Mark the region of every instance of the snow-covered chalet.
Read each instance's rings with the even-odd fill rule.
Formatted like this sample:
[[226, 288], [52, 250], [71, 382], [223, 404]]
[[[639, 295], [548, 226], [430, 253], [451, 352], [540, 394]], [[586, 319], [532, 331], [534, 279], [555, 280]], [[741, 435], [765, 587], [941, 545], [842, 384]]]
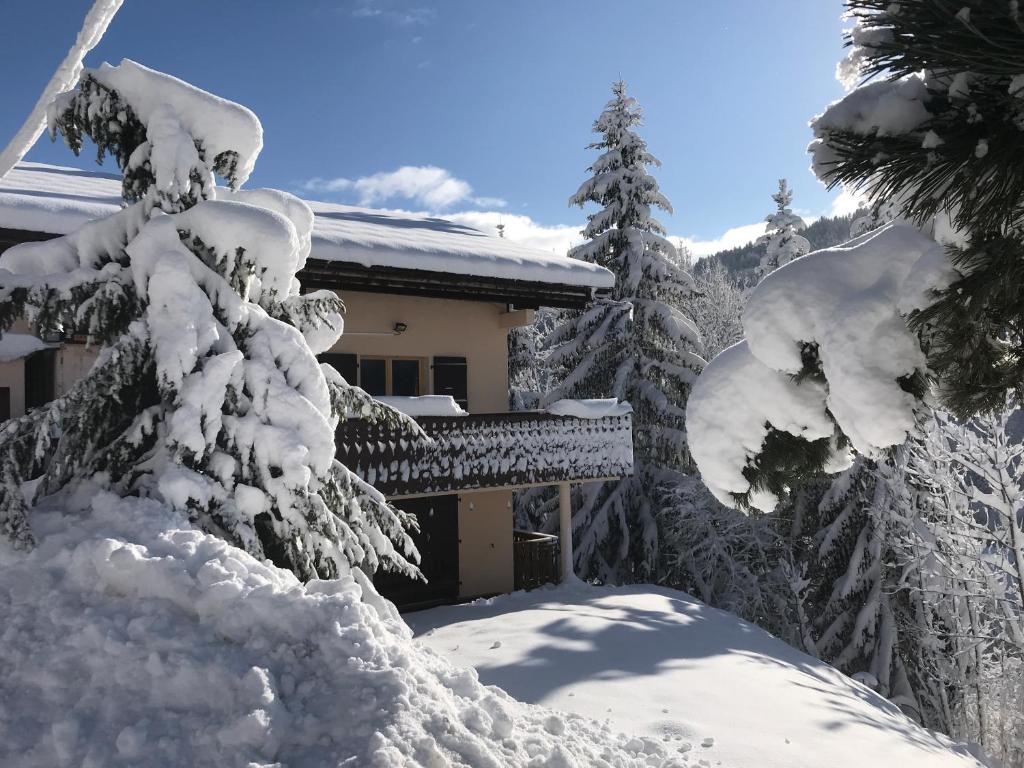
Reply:
[[[311, 201], [316, 216], [311, 256], [300, 276], [304, 288], [337, 290], [347, 308], [345, 331], [338, 344], [320, 359], [335, 366], [347, 380], [413, 416], [433, 440], [428, 443], [400, 439], [383, 426], [352, 418], [339, 426], [336, 440], [339, 459], [420, 521], [417, 543], [428, 584], [384, 573], [377, 576], [379, 589], [401, 606], [410, 608], [491, 595], [558, 579], [571, 548], [568, 502], [569, 484], [624, 476], [632, 472], [631, 420], [627, 409], [508, 412], [508, 329], [529, 323], [539, 306], [581, 308], [614, 283], [612, 274], [599, 266], [529, 248], [446, 220]], [[89, 220], [111, 214], [121, 206], [119, 176], [25, 162], [0, 181], [0, 252], [14, 244], [67, 234]], [[16, 416], [59, 395], [88, 370], [97, 353], [80, 338], [35, 338], [21, 325], [0, 337], [0, 420]], [[511, 504], [513, 490], [545, 485], [560, 486], [562, 532], [560, 538], [514, 531]]]

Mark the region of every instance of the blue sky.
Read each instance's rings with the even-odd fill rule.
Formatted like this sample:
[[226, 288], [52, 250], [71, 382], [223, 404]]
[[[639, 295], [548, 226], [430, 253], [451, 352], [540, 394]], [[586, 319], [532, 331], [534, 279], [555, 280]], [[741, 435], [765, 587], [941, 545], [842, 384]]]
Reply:
[[[264, 122], [265, 147], [251, 184], [279, 187], [321, 199], [440, 213], [486, 227], [503, 218], [511, 235], [557, 250], [578, 230], [584, 213], [566, 206], [592, 159], [590, 125], [608, 98], [610, 83], [621, 76], [646, 110], [643, 134], [664, 165], [656, 174], [676, 213], [663, 218], [673, 236], [732, 244], [750, 237], [751, 226], [722, 237], [727, 230], [760, 221], [770, 208], [776, 178], [787, 176], [796, 192], [794, 207], [810, 216], [829, 213], [836, 195], [827, 193], [808, 171], [809, 118], [843, 93], [832, 73], [842, 54], [841, 0], [505, 0], [177, 0], [173, 3], [127, 0], [87, 64], [131, 58], [251, 107]], [[71, 42], [91, 0], [0, 0], [0, 12], [9, 31], [0, 52], [5, 78], [5, 109], [0, 112], [0, 143], [11, 137]], [[28, 156], [38, 161], [95, 168], [91, 153], [76, 160], [66, 149], [43, 138]]]

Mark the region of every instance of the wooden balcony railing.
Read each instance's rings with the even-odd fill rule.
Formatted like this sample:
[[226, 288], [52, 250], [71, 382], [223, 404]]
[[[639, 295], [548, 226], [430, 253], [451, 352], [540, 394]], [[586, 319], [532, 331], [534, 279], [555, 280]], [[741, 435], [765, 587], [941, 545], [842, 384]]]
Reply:
[[530, 589], [551, 583], [560, 582], [559, 563], [559, 541], [557, 536], [518, 530], [513, 530], [514, 590]]
[[397, 434], [385, 425], [352, 418], [339, 424], [336, 439], [338, 460], [388, 497], [598, 480], [628, 476], [633, 470], [631, 415], [586, 419], [535, 412], [510, 413], [416, 418], [429, 440], [411, 440]]

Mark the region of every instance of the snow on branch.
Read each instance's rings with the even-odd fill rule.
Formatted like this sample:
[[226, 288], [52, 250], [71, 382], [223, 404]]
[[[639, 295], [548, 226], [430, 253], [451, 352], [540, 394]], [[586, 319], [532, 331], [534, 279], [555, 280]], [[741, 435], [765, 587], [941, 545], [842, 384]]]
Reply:
[[[193, 523], [260, 558], [268, 558], [304, 579], [337, 576], [357, 567], [385, 567], [416, 576], [414, 548], [406, 530], [413, 522], [335, 460], [334, 432], [340, 419], [353, 409], [418, 435], [408, 418], [372, 401], [314, 356], [335, 344], [343, 329], [341, 301], [332, 293], [301, 294], [296, 274], [309, 255], [314, 214], [299, 198], [275, 190], [236, 190], [249, 175], [263, 142], [259, 120], [248, 110], [128, 60], [84, 72], [76, 89], [59, 96], [50, 108], [50, 125], [77, 152], [86, 136], [118, 161], [127, 208], [64, 237], [12, 247], [0, 257], [0, 331], [24, 315], [39, 333], [83, 334], [102, 345], [99, 362], [68, 394], [0, 429], [0, 529], [23, 548], [33, 544], [29, 516], [34, 499], [23, 499], [22, 485], [30, 481], [44, 496], [81, 483], [95, 483], [122, 496], [151, 496], [186, 514]], [[215, 174], [227, 180], [233, 190], [216, 189]]]
[[746, 340], [719, 355], [699, 377], [687, 410], [691, 449], [704, 479], [720, 501], [771, 510], [787, 482], [812, 469], [836, 470], [847, 463], [842, 457], [846, 443], [867, 456], [877, 456], [885, 448], [901, 444], [914, 429], [929, 370], [920, 342], [905, 319], [928, 304], [931, 292], [945, 287], [955, 276], [941, 246], [907, 224], [894, 224], [836, 247], [797, 259], [768, 276], [753, 292], [742, 317]]
[[96, 0], [90, 9], [72, 47], [46, 86], [25, 122], [0, 154], [0, 178], [4, 177], [29, 151], [46, 128], [48, 107], [57, 95], [72, 88], [81, 75], [84, 56], [99, 43], [124, 0]]

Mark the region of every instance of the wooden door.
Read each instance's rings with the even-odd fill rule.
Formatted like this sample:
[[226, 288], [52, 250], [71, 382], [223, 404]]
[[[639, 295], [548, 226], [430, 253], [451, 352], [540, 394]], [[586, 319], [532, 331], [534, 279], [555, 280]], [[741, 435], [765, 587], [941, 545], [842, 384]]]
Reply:
[[379, 592], [402, 609], [413, 609], [454, 602], [458, 598], [459, 578], [458, 495], [452, 494], [394, 501], [397, 507], [416, 516], [421, 530], [412, 537], [421, 556], [420, 568], [427, 580], [425, 584], [394, 573], [378, 572], [373, 580]]

